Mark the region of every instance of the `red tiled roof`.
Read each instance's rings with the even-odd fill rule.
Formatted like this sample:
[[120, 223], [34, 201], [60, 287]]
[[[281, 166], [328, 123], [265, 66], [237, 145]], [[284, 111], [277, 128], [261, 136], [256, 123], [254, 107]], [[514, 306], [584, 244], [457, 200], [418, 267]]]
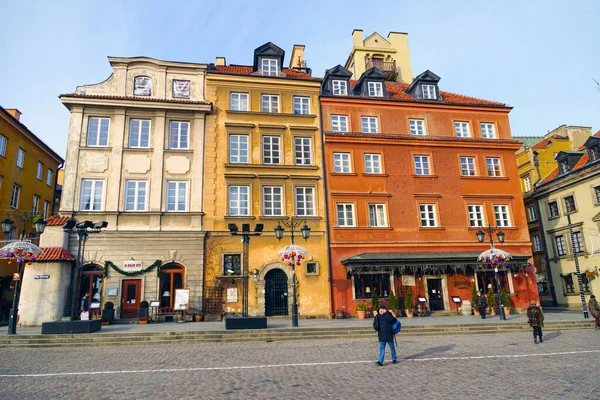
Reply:
[[537, 143], [530, 148], [533, 150], [540, 149], [544, 148], [548, 146], [548, 140], [551, 140], [561, 136], [554, 134], [556, 135], [552, 135], [550, 138], [546, 138]]
[[103, 95], [84, 94], [74, 93], [60, 94], [58, 98], [84, 98], [95, 99], [118, 100], [129, 100], [133, 101], [154, 102], [161, 102], [183, 104], [207, 105], [211, 105], [211, 103], [206, 101], [198, 101], [182, 99], [167, 99], [151, 97], [135, 96], [125, 96]]
[[577, 163], [573, 168], [574, 171], [579, 169], [583, 167], [584, 165], [588, 163], [589, 159], [589, 156], [587, 150], [582, 157], [581, 157]]
[[56, 215], [49, 218], [45, 220], [46, 224], [46, 226], [61, 226], [65, 224], [70, 218], [69, 216]]
[[[570, 172], [576, 171], [586, 166], [589, 161], [589, 155], [587, 151], [581, 156], [581, 157], [575, 165]], [[558, 177], [559, 173], [559, 168], [555, 168], [553, 171], [542, 180], [541, 179], [540, 184], [543, 184], [548, 182]], [[585, 147], [582, 148], [585, 149]]]
[[593, 135], [595, 136], [600, 136], [600, 130]]
[[[208, 71], [210, 73], [218, 73], [240, 75], [251, 75], [255, 73], [252, 66], [234, 65], [215, 65], [213, 70], [211, 67]], [[282, 78], [303, 79], [301, 80], [322, 81], [322, 78], [313, 77], [306, 73], [292, 69], [286, 68], [282, 68], [282, 74], [286, 75]], [[263, 75], [256, 75], [259, 76]]]
[[75, 257], [67, 250], [61, 247], [53, 247], [49, 248], [41, 248], [44, 253], [44, 255], [35, 261], [41, 262], [46, 261], [46, 262], [51, 261], [75, 261]]
[[560, 169], [556, 168], [554, 170], [540, 181], [540, 185], [550, 181], [554, 179], [558, 176], [559, 170]]

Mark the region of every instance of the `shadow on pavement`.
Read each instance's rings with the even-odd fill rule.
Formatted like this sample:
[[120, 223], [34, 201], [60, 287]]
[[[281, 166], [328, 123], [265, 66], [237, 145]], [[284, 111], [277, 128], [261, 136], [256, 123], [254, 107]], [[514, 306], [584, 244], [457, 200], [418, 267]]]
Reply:
[[543, 335], [544, 341], [551, 340], [556, 338], [562, 335], [562, 333], [561, 331], [558, 331]]
[[435, 347], [423, 350], [422, 352], [408, 356], [404, 357], [406, 359], [415, 359], [420, 357], [434, 354], [439, 353], [443, 353], [448, 351], [454, 348], [455, 346], [454, 344], [450, 344], [448, 345]]

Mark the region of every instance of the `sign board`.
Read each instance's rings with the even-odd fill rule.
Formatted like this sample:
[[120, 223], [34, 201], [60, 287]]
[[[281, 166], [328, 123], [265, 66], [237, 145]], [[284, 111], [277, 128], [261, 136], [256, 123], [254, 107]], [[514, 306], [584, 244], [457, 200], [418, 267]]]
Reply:
[[189, 297], [190, 289], [176, 289], [175, 292], [174, 306], [173, 309], [176, 310], [188, 310], [189, 308]]
[[106, 293], [107, 296], [117, 296], [118, 292], [118, 288], [107, 288]]
[[452, 296], [452, 299], [454, 303], [460, 304], [461, 302], [461, 301], [460, 297], [456, 296]]
[[402, 285], [405, 286], [416, 286], [415, 279], [415, 277], [413, 276], [408, 275], [403, 275], [402, 278]]
[[34, 278], [35, 280], [46, 279], [50, 279], [50, 274], [44, 274], [42, 275], [35, 275]]
[[417, 299], [419, 303], [426, 303], [427, 301], [428, 300], [424, 297], [418, 297]]
[[227, 288], [227, 302], [230, 303], [234, 303], [238, 301], [238, 292], [237, 288]]
[[143, 267], [143, 261], [139, 260], [129, 260], [123, 262], [123, 267], [122, 269], [127, 272], [132, 272], [141, 271]]
[[13, 280], [16, 281], [20, 281], [21, 279], [21, 277], [19, 273], [14, 273], [13, 276]]
[[100, 303], [98, 302], [92, 302], [91, 304], [90, 302], [89, 309], [92, 310], [99, 310], [100, 308]]
[[156, 300], [154, 301], [150, 301], [149, 304], [150, 307], [159, 307], [160, 305], [160, 301]]

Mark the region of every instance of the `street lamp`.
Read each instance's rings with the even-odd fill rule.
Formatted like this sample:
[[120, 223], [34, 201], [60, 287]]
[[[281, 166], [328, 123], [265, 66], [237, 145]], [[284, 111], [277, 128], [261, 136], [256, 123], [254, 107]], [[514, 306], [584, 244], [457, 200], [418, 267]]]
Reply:
[[[19, 239], [13, 251], [9, 253], [17, 262], [17, 274], [15, 275], [13, 301], [12, 310], [10, 314], [8, 328], [8, 334], [16, 334], [16, 329], [21, 286], [20, 282], [22, 279], [22, 271], [25, 262], [30, 263], [35, 260], [35, 256], [23, 250], [28, 246], [24, 241], [25, 239], [26, 227], [30, 221], [37, 234], [42, 234], [47, 224], [39, 214], [24, 212], [20, 214], [9, 213], [16, 220], [21, 222], [21, 230]], [[14, 222], [7, 216], [1, 223], [3, 233], [8, 237], [12, 233]], [[23, 242], [23, 246], [18, 245]], [[41, 250], [35, 246], [39, 252]]]
[[[493, 234], [496, 233], [498, 241], [501, 243], [504, 243], [505, 234], [502, 232], [500, 227], [492, 227], [488, 225], [488, 228], [483, 227], [476, 233], [476, 237], [480, 243], [484, 242], [486, 233], [489, 237], [491, 250], [495, 248], [493, 238]], [[506, 318], [503, 305], [501, 304], [502, 300], [500, 288], [500, 284], [498, 274], [498, 266], [494, 265], [495, 278], [497, 289], [498, 300], [500, 316], [500, 320], [506, 320]]]
[[[290, 229], [291, 235], [291, 245], [294, 245], [294, 233], [297, 227], [299, 227], [303, 222], [303, 226], [300, 230], [302, 236], [306, 241], [310, 236], [310, 229], [307, 225], [305, 220], [295, 220], [291, 218], [290, 222], [283, 220], [278, 220], [278, 224], [275, 229], [275, 234], [278, 240], [281, 241], [283, 237], [285, 229], [281, 226], [282, 224], [286, 227]], [[296, 262], [294, 252], [291, 256], [292, 276], [292, 285], [293, 289], [292, 300], [292, 327], [298, 327], [298, 311], [296, 289], [296, 281], [297, 283], [295, 267]]]

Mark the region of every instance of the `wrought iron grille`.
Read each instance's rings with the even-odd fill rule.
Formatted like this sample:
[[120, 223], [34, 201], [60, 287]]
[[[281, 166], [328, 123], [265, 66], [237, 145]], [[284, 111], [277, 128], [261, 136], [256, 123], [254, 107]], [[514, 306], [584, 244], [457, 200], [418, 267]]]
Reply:
[[223, 288], [219, 286], [205, 286], [204, 311], [205, 314], [222, 314], [223, 310], [223, 300], [222, 296], [223, 292]]
[[268, 272], [265, 277], [265, 316], [275, 316], [288, 315], [288, 280], [286, 275], [281, 269], [275, 269]]

